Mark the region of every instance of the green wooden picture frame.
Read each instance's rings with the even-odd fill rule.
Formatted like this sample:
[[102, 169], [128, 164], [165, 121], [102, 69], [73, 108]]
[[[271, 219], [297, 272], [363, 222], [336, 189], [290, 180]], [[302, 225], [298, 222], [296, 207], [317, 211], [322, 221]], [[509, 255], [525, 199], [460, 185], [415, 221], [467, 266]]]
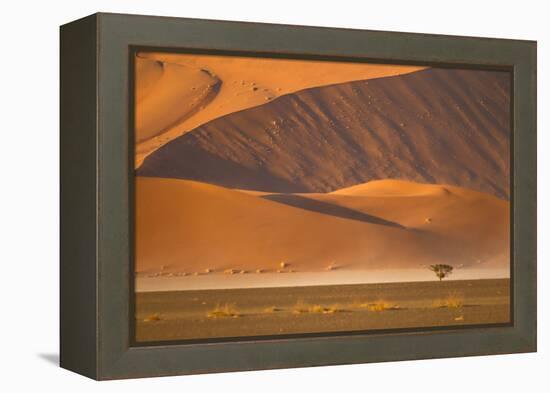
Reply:
[[[61, 174], [61, 227], [60, 362], [62, 367], [97, 380], [234, 371], [513, 353], [536, 351], [536, 42], [528, 41], [249, 23], [99, 13], [61, 26]], [[344, 334], [323, 334], [240, 339], [236, 340], [139, 346], [133, 340], [133, 144], [131, 103], [132, 71], [132, 53], [142, 47], [205, 53], [241, 53], [263, 56], [338, 59], [387, 63], [430, 65], [509, 70], [513, 74], [512, 103], [511, 188], [512, 264], [511, 271], [512, 323], [501, 326], [473, 326], [466, 328], [415, 329]]]

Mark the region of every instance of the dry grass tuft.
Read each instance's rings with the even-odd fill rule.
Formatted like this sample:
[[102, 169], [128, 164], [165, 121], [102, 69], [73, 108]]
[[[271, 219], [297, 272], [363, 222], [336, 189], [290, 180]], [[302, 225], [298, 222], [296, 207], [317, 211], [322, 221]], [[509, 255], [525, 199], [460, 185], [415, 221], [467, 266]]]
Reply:
[[464, 301], [463, 296], [462, 296], [455, 294], [451, 294], [445, 298], [438, 301], [434, 302], [434, 307], [437, 308], [446, 308], [455, 309], [462, 308], [464, 305]]
[[148, 316], [143, 319], [143, 322], [153, 322], [160, 321], [161, 319], [160, 314], [156, 313]]
[[342, 307], [342, 306], [338, 304], [334, 304], [332, 305], [327, 307], [325, 313], [329, 314], [343, 312], [347, 312], [348, 310]]
[[312, 305], [308, 307], [308, 312], [313, 313], [325, 313], [326, 310], [328, 310], [324, 307], [320, 305]]
[[339, 305], [335, 304], [330, 306], [325, 306], [317, 304], [310, 305], [305, 303], [300, 299], [293, 308], [293, 313], [298, 314], [307, 313], [330, 314], [347, 311]]
[[369, 305], [369, 303], [367, 302], [357, 302], [352, 304], [352, 308], [367, 309], [368, 309]]
[[212, 311], [208, 312], [207, 316], [210, 318], [237, 318], [241, 316], [241, 315], [236, 309], [234, 305], [235, 304], [226, 304], [222, 306], [218, 305]]
[[265, 313], [274, 313], [282, 311], [282, 309], [274, 306], [271, 306], [266, 308], [262, 311]]
[[366, 304], [364, 308], [366, 308], [368, 311], [377, 312], [385, 311], [390, 310], [398, 310], [399, 308], [400, 307], [396, 305], [385, 301], [383, 300], [378, 300], [380, 301], [373, 302]]
[[297, 314], [306, 313], [308, 312], [308, 307], [309, 307], [303, 300], [299, 299], [293, 307], [293, 313]]

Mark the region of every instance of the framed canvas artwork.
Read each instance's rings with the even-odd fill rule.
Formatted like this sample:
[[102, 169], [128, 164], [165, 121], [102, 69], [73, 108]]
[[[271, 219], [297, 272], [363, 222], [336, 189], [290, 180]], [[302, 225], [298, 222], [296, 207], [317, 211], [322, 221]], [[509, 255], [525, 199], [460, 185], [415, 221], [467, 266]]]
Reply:
[[536, 347], [536, 70], [536, 43], [525, 41], [442, 36], [107, 14], [97, 14], [61, 27], [61, 365], [93, 378], [104, 379], [533, 351]]

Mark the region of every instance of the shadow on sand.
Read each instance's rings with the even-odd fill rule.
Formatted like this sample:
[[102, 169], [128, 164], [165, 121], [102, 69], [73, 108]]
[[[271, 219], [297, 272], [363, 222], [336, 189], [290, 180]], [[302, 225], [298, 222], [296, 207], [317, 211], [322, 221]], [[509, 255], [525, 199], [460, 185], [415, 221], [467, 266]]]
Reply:
[[300, 195], [290, 194], [269, 194], [262, 197], [265, 199], [315, 212], [353, 220], [365, 222], [373, 224], [388, 226], [403, 229], [407, 228], [398, 223], [390, 221], [349, 208], [322, 201], [311, 199]]

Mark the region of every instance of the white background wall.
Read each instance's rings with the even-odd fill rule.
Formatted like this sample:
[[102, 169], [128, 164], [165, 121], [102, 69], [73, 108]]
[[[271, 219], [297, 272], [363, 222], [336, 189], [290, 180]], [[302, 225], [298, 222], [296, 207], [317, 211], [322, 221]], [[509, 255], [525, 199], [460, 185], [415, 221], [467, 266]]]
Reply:
[[[297, 0], [249, 1], [240, 0], [152, 1], [97, 0], [64, 2], [20, 0], [16, 2], [4, 2], [1, 13], [0, 94], [0, 337], [0, 390], [7, 392], [34, 389], [52, 391], [105, 391], [188, 392], [231, 391], [294, 392], [298, 391], [325, 392], [363, 391], [384, 392], [494, 392], [550, 391], [550, 351], [548, 337], [548, 314], [542, 310], [548, 303], [548, 292], [542, 283], [550, 279], [545, 263], [548, 258], [549, 214], [545, 205], [550, 189], [547, 173], [550, 166], [549, 138], [543, 133], [548, 123], [546, 113], [550, 91], [548, 84], [548, 65], [550, 42], [548, 14], [544, 1], [424, 1], [420, 0], [358, 1], [336, 0], [330, 2]], [[58, 187], [58, 26], [97, 11], [149, 14], [203, 18], [370, 29], [539, 40], [539, 123], [539, 354], [528, 354], [284, 370], [107, 382], [97, 383], [61, 369], [54, 364], [58, 358]]]

